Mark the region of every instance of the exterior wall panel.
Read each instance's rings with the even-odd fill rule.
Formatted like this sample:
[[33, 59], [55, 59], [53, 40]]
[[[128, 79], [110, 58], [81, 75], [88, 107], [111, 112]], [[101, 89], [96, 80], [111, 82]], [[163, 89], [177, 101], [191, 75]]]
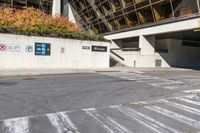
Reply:
[[187, 17], [195, 16], [199, 16], [199, 0], [69, 0], [70, 4], [73, 9], [73, 11], [78, 23], [83, 26], [86, 31], [92, 31], [97, 34], [104, 34], [109, 33], [136, 28], [143, 26], [148, 25], [170, 21]]

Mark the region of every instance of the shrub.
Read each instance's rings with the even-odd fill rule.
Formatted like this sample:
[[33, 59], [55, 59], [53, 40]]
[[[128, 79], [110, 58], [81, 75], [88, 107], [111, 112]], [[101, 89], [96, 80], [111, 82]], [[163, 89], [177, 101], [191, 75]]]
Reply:
[[101, 36], [95, 35], [90, 35], [86, 33], [80, 31], [80, 29], [78, 25], [74, 23], [69, 21], [70, 20], [66, 17], [53, 17], [44, 13], [41, 11], [37, 9], [31, 8], [20, 9], [6, 8], [0, 8], [0, 32], [3, 33], [7, 33], [18, 34], [36, 36], [57, 37], [67, 38], [72, 39], [91, 40], [96, 41], [108, 41]]

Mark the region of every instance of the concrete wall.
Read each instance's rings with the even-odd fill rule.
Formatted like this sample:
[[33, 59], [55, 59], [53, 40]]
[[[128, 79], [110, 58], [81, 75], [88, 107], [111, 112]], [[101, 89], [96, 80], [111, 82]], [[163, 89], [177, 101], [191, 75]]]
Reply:
[[160, 54], [163, 58], [170, 66], [185, 67], [199, 67], [200, 65], [200, 47], [198, 47], [186, 46], [182, 45], [182, 40], [174, 39], [164, 39], [162, 40], [158, 40], [158, 46], [161, 45], [165, 45], [162, 47], [168, 48], [169, 51], [168, 54]]
[[[168, 49], [168, 53], [155, 52], [150, 46], [152, 46], [153, 45], [148, 46], [151, 48], [145, 47], [145, 43], [146, 42], [142, 41], [142, 46], [144, 50], [138, 51], [120, 51], [122, 50], [115, 51], [117, 54], [124, 58], [124, 61], [121, 60], [120, 63], [130, 67], [156, 67], [155, 63], [157, 59], [162, 61], [161, 67], [200, 67], [200, 47], [183, 46], [182, 44], [182, 40], [172, 39], [163, 39], [161, 40], [156, 40], [156, 46], [153, 47], [156, 47], [158, 49]], [[147, 50], [148, 53], [147, 54], [145, 50]]]
[[[110, 50], [110, 43], [101, 42], [87, 41], [76, 40], [66, 39], [53, 38], [41, 37], [29, 37], [21, 35], [1, 34], [0, 35], [0, 44], [3, 44], [7, 46], [10, 45], [14, 45], [20, 47], [20, 50], [16, 51], [15, 52], [7, 49], [2, 51], [0, 51], [0, 68], [33, 68], [31, 69], [38, 68], [92, 68], [108, 68], [109, 66]], [[36, 57], [34, 48], [35, 42], [48, 43], [52, 44], [51, 45], [51, 55], [49, 56], [37, 56]], [[92, 46], [106, 46], [107, 48], [107, 52], [95, 52], [91, 51], [91, 47]], [[31, 52], [27, 52], [25, 48], [29, 45], [33, 47], [33, 51]], [[86, 49], [82, 49], [83, 46], [86, 46], [90, 47], [89, 51]], [[64, 53], [63, 51], [64, 48]]]
[[148, 27], [140, 29], [132, 30], [124, 32], [122, 32], [114, 34], [107, 35], [104, 37], [111, 40], [120, 39], [133, 37], [137, 37], [141, 35], [147, 36], [148, 35], [153, 35], [165, 33], [175, 32], [182, 31], [191, 30], [199, 28], [199, 24], [200, 20], [199, 18], [196, 18], [192, 19], [186, 20], [170, 23]]

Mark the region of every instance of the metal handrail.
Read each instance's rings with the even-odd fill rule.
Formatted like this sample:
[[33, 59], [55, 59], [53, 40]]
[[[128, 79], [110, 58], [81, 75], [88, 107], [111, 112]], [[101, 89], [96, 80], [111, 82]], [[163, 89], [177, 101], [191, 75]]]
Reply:
[[119, 55], [111, 49], [110, 48], [110, 52], [119, 58], [124, 61], [125, 59]]
[[113, 48], [110, 50], [116, 50], [129, 51], [141, 51], [141, 48]]

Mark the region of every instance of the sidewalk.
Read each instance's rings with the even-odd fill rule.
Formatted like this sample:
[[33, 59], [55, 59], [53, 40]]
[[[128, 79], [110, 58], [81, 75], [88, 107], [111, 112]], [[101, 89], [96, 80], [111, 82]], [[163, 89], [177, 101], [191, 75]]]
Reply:
[[87, 73], [104, 72], [121, 71], [127, 72], [125, 71], [132, 72], [141, 73], [151, 71], [191, 71], [192, 69], [174, 68], [140, 68], [122, 67], [111, 67], [113, 68], [97, 69], [92, 68], [84, 69], [74, 69], [68, 68], [70, 69], [62, 68], [54, 68], [50, 69], [45, 68], [37, 69], [26, 69], [28, 68], [20, 69], [1, 69], [0, 72], [0, 77], [17, 77], [21, 76], [36, 75], [50, 75], [59, 74], [76, 73]]

